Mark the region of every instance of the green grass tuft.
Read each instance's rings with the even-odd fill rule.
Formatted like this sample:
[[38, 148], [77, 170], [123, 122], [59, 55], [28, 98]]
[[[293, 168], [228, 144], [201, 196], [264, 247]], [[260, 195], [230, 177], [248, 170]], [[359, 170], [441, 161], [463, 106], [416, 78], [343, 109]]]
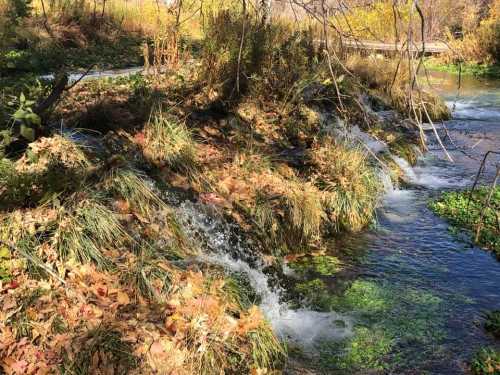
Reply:
[[131, 205], [133, 209], [140, 213], [141, 215], [148, 216], [152, 215], [155, 210], [167, 208], [167, 206], [154, 191], [152, 185], [148, 181], [146, 175], [138, 171], [131, 169], [116, 169], [111, 171], [109, 177], [105, 182], [106, 188], [127, 201]]
[[196, 148], [189, 131], [185, 125], [160, 110], [156, 110], [152, 115], [144, 130], [145, 140], [144, 149], [144, 153], [148, 159], [156, 165], [161, 167], [166, 166], [173, 170], [191, 174], [197, 169]]
[[343, 230], [358, 231], [371, 222], [381, 190], [381, 184], [374, 169], [368, 163], [367, 157], [361, 150], [351, 149], [344, 145], [327, 139], [324, 143], [316, 146], [310, 153], [310, 160], [313, 167], [313, 182], [323, 193], [323, 205], [327, 215], [330, 229], [336, 232]]
[[54, 239], [59, 255], [64, 259], [70, 257], [82, 263], [87, 263], [92, 262], [104, 269], [108, 269], [112, 267], [112, 262], [103, 254], [103, 250], [115, 248], [121, 244], [128, 236], [113, 212], [98, 202], [91, 200], [84, 200], [77, 205], [74, 209], [68, 208], [62, 211], [58, 227], [55, 232]]
[[130, 268], [126, 270], [122, 277], [122, 281], [126, 284], [132, 286], [139, 295], [157, 303], [163, 303], [168, 295], [171, 288], [172, 278], [170, 268], [166, 266], [166, 264], [160, 260], [154, 259], [147, 257], [140, 257]]

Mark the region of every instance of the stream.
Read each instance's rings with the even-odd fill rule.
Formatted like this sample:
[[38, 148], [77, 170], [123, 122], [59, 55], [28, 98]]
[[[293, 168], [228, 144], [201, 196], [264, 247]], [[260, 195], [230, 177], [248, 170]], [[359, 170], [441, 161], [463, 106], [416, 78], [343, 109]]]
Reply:
[[[464, 78], [458, 94], [456, 77], [440, 73], [432, 73], [428, 83], [442, 96], [453, 111], [453, 119], [444, 123], [450, 137], [446, 137], [443, 128], [439, 131], [454, 162], [447, 161], [433, 134], [428, 132], [429, 152], [419, 160], [414, 168], [402, 163], [407, 176], [416, 187], [408, 190], [393, 190], [388, 192], [378, 213], [378, 227], [360, 235], [348, 235], [332, 244], [332, 251], [341, 259], [344, 266], [341, 272], [321, 278], [329, 294], [333, 294], [332, 307], [340, 306], [341, 312], [352, 319], [352, 337], [331, 342], [318, 342], [316, 349], [317, 360], [328, 369], [323, 373], [382, 373], [405, 374], [456, 374], [467, 373], [467, 362], [481, 346], [500, 346], [483, 331], [481, 316], [482, 312], [500, 308], [500, 263], [489, 253], [470, 244], [469, 240], [449, 232], [447, 223], [432, 213], [427, 206], [428, 201], [447, 189], [471, 187], [483, 156], [489, 150], [500, 150], [500, 81], [481, 81], [471, 78]], [[491, 180], [495, 172], [494, 164], [500, 162], [499, 157], [490, 159], [482, 183]]]
[[[258, 304], [279, 337], [287, 344], [290, 355], [288, 374], [467, 374], [467, 363], [478, 349], [485, 346], [500, 347], [482, 328], [482, 312], [500, 308], [500, 263], [489, 253], [472, 245], [468, 238], [459, 233], [451, 233], [446, 222], [432, 213], [427, 206], [428, 202], [447, 189], [463, 189], [471, 186], [483, 156], [489, 150], [500, 150], [500, 81], [480, 81], [470, 78], [463, 79], [458, 92], [456, 77], [441, 73], [432, 73], [427, 83], [442, 96], [453, 111], [453, 118], [438, 130], [454, 162], [448, 161], [431, 131], [427, 131], [429, 150], [413, 168], [401, 159], [395, 158], [411, 183], [409, 189], [401, 190], [389, 187], [377, 214], [377, 226], [363, 233], [346, 235], [331, 241], [327, 255], [318, 257], [315, 265], [299, 271], [283, 264], [283, 277], [278, 278], [267, 272], [262, 260], [252, 258], [252, 246], [238, 236], [237, 229], [220, 218], [206, 206], [188, 201], [172, 202], [179, 218], [188, 234], [203, 250], [201, 261], [216, 264], [246, 277], [259, 296]], [[482, 182], [492, 180], [498, 158], [490, 158]], [[317, 267], [322, 259], [335, 260], [335, 267]], [[98, 78], [115, 74], [106, 72], [94, 76]]]

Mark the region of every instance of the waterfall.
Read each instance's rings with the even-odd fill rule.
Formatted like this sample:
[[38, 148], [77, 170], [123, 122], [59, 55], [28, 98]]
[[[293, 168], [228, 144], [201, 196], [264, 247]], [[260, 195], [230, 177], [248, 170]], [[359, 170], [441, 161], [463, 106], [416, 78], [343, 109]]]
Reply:
[[237, 234], [234, 227], [213, 213], [210, 213], [210, 208], [202, 204], [185, 201], [175, 210], [187, 235], [202, 246], [201, 254], [198, 258], [200, 261], [221, 266], [227, 270], [245, 275], [248, 279], [252, 287], [261, 298], [260, 307], [276, 334], [283, 340], [292, 342], [306, 349], [321, 340], [337, 340], [351, 336], [353, 323], [351, 318], [334, 312], [318, 312], [306, 308], [292, 309], [282, 298], [283, 290], [270, 281], [269, 276], [263, 272], [264, 265], [240, 235]]

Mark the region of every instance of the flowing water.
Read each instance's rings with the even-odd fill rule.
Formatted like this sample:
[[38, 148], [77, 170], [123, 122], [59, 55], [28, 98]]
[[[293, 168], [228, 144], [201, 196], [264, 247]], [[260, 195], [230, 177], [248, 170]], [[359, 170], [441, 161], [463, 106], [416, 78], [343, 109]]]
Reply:
[[[500, 347], [481, 327], [483, 311], [500, 308], [500, 263], [489, 253], [471, 245], [467, 238], [451, 233], [445, 221], [435, 216], [427, 207], [428, 201], [447, 189], [465, 188], [471, 186], [483, 156], [489, 150], [500, 151], [500, 81], [463, 80], [461, 90], [457, 93], [457, 78], [444, 74], [432, 74], [430, 81], [434, 89], [442, 95], [453, 112], [453, 119], [445, 123], [448, 136], [442, 126], [439, 131], [455, 163], [449, 162], [430, 131], [428, 135], [430, 150], [413, 169], [405, 161], [395, 158], [415, 187], [413, 189], [388, 192], [378, 213], [378, 225], [376, 229], [360, 235], [346, 236], [332, 244], [332, 253], [340, 257], [344, 264], [343, 271], [329, 275], [320, 275], [324, 295], [321, 301], [330, 301], [326, 305], [352, 318], [353, 335], [341, 341], [317, 342], [318, 362], [322, 365], [324, 373], [384, 373], [407, 374], [454, 374], [467, 373], [466, 363], [481, 346]], [[500, 162], [499, 157], [492, 157], [488, 163], [483, 182], [490, 181], [495, 172], [495, 164]], [[319, 275], [309, 272], [309, 280], [315, 280]]]

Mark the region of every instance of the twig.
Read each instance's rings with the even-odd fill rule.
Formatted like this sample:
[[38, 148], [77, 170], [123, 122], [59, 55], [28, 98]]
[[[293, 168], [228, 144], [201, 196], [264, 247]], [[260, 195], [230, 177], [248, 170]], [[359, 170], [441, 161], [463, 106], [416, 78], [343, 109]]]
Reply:
[[240, 92], [240, 78], [241, 62], [243, 50], [245, 36], [246, 30], [246, 0], [242, 0], [242, 5], [243, 9], [242, 10], [243, 14], [242, 31], [238, 55], [237, 67], [236, 86], [236, 88], [239, 95]]

